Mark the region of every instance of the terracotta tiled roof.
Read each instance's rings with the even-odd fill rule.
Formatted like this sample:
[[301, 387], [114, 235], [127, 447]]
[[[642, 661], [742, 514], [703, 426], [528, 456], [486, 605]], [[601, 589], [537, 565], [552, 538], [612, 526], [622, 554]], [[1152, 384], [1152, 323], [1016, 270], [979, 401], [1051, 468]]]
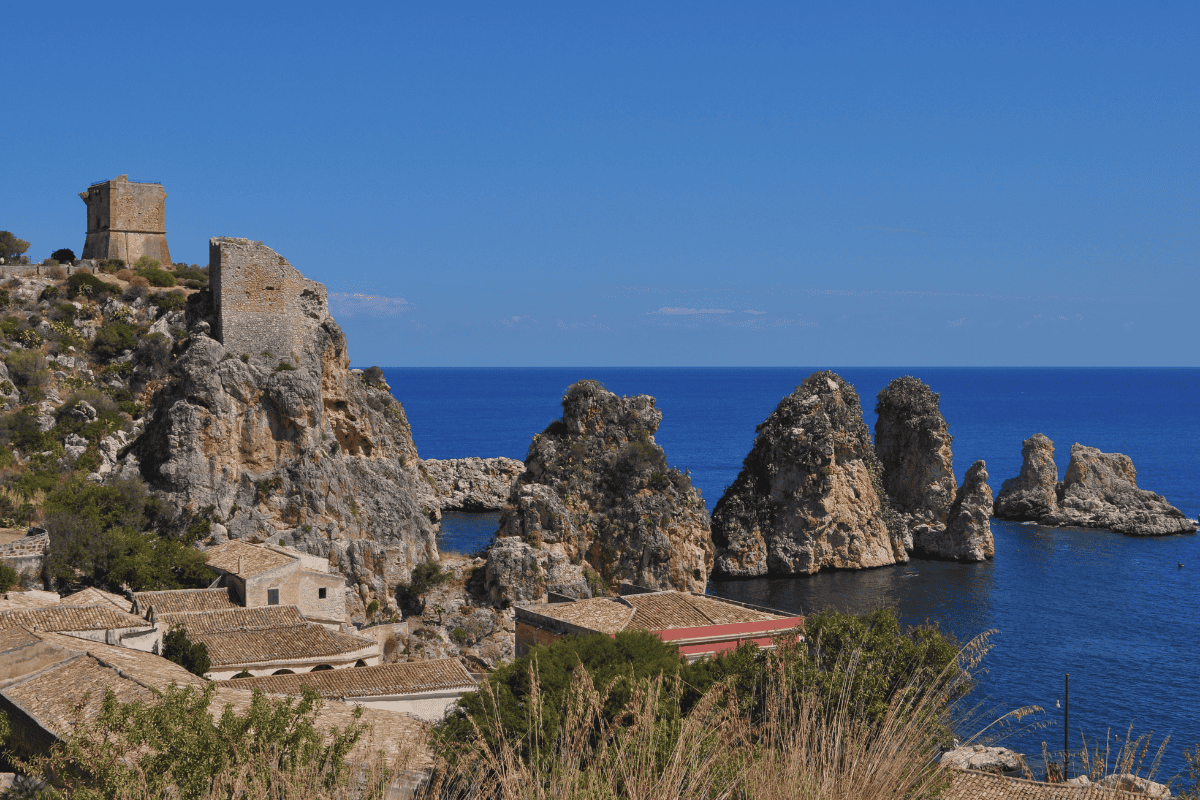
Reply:
[[131, 612], [132, 603], [129, 599], [94, 587], [89, 587], [76, 593], [63, 597], [61, 602], [65, 605], [81, 605], [108, 604], [121, 611], [127, 613]]
[[275, 694], [300, 695], [302, 687], [307, 686], [316, 690], [322, 697], [339, 699], [386, 696], [458, 689], [474, 689], [475, 681], [457, 659], [444, 658], [430, 660], [295, 674], [237, 679], [220, 682], [233, 688], [252, 689]]
[[944, 800], [1145, 800], [1146, 795], [1095, 786], [1079, 787], [1060, 784], [1050, 784], [1015, 778], [1010, 778], [976, 771], [951, 769], [947, 773], [949, 784], [939, 796]]
[[359, 651], [377, 649], [378, 645], [375, 641], [332, 631], [312, 622], [290, 627], [203, 634], [188, 638], [205, 643], [213, 668], [279, 661], [310, 660], [350, 655]]
[[35, 591], [20, 592], [14, 591], [0, 594], [0, 611], [16, 610], [21, 609], [39, 608], [56, 605], [60, 602], [61, 597], [57, 593], [34, 590]]
[[228, 573], [232, 573], [244, 578], [255, 576], [286, 565], [299, 562], [298, 558], [264, 547], [259, 547], [236, 540], [232, 540], [204, 551], [209, 566]]
[[[59, 660], [9, 684], [0, 693], [55, 734], [61, 736], [69, 732], [77, 707], [82, 706], [85, 719], [95, 717], [107, 690], [111, 689], [121, 702], [152, 701], [151, 687], [162, 691], [171, 681], [181, 686], [202, 687], [206, 682], [166, 659], [143, 652], [47, 633], [4, 631], [0, 633], [0, 655], [6, 646], [22, 646], [32, 637], [62, 648]], [[409, 769], [425, 768], [433, 762], [426, 745], [427, 726], [408, 715], [374, 709], [364, 709], [360, 721], [370, 726], [370, 732], [361, 738], [347, 758], [369, 759], [381, 749], [396, 766]], [[329, 703], [316, 710], [314, 722], [319, 730], [325, 731], [335, 726], [343, 730], [354, 721], [355, 709], [340, 703]], [[252, 692], [218, 685], [210, 709], [215, 719], [226, 705], [243, 714], [251, 703]]]
[[42, 608], [0, 612], [0, 628], [19, 626], [40, 631], [68, 631], [105, 630], [149, 627], [150, 623], [137, 616], [117, 610], [110, 605], [69, 606], [61, 604]]
[[624, 600], [634, 607], [635, 613], [626, 629], [654, 631], [744, 622], [763, 621], [786, 618], [781, 615], [749, 608], [714, 598], [684, 592], [657, 592], [626, 596]]
[[241, 607], [230, 599], [228, 590], [224, 588], [208, 589], [172, 590], [140, 592], [133, 593], [139, 607], [144, 612], [152, 608], [156, 614], [206, 611]]
[[202, 634], [238, 631], [248, 631], [295, 626], [308, 624], [296, 605], [278, 605], [273, 606], [246, 608], [238, 606], [224, 609], [189, 613], [156, 613], [155, 619], [167, 626], [179, 625], [185, 628], [190, 639]]
[[625, 629], [634, 615], [634, 609], [613, 598], [602, 597], [580, 600], [574, 602], [541, 604], [529, 606], [528, 610], [538, 614], [605, 634], [614, 634]]

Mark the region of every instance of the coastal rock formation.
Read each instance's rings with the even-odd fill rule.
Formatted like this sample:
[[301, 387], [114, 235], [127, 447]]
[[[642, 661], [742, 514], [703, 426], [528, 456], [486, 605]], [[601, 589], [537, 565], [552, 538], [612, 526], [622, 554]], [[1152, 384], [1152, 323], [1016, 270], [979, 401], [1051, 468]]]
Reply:
[[493, 511], [501, 509], [507, 501], [518, 476], [524, 471], [524, 463], [518, 460], [499, 457], [495, 458], [470, 458], [441, 460], [429, 459], [421, 461], [421, 468], [430, 483], [440, 510], [459, 510], [472, 512]]
[[[144, 432], [130, 447], [147, 481], [181, 510], [225, 524], [229, 537], [273, 541], [328, 558], [357, 588], [349, 594], [352, 615], [377, 596], [384, 605], [398, 582], [406, 580], [414, 565], [437, 557], [434, 517], [437, 504], [419, 470], [420, 462], [403, 408], [385, 390], [374, 388], [350, 373], [345, 336], [328, 312], [325, 287], [302, 277], [283, 258], [261, 244], [238, 240], [213, 240], [218, 251], [230, 242], [249, 259], [269, 265], [273, 273], [264, 295], [293, 290], [294, 313], [271, 315], [271, 296], [260, 318], [243, 309], [221, 320], [222, 306], [204, 293], [193, 295], [188, 308], [190, 342], [172, 369], [175, 378], [155, 395]], [[242, 323], [265, 326], [262, 341], [270, 341], [277, 352], [231, 352], [207, 331], [222, 331], [230, 341], [246, 341]], [[214, 294], [230, 290], [230, 276], [214, 272]]]
[[500, 608], [523, 602], [546, 602], [549, 591], [580, 599], [588, 598], [592, 595], [581, 564], [574, 564], [563, 552], [541, 547], [535, 547], [516, 537], [498, 538], [489, 550], [486, 562], [485, 582], [491, 602]]
[[810, 574], [824, 568], [864, 568], [907, 561], [904, 523], [887, 505], [881, 479], [882, 468], [873, 450], [857, 392], [839, 376], [829, 371], [811, 374], [758, 428], [754, 447], [745, 459], [741, 473], [716, 506], [711, 526], [717, 551], [714, 574], [721, 577]]
[[[608, 583], [629, 582], [655, 589], [704, 590], [712, 564], [712, 543], [708, 516], [701, 496], [684, 473], [668, 467], [663, 449], [652, 438], [663, 416], [650, 396], [619, 397], [591, 379], [571, 385], [563, 399], [563, 417], [533, 438], [525, 464], [501, 517], [494, 556], [489, 556], [489, 576], [510, 574], [498, 563], [518, 548], [502, 540], [514, 537], [547, 554], [547, 564], [569, 575], [563, 564], [579, 565], [581, 573], [595, 572], [594, 580]], [[503, 601], [517, 599], [498, 579], [489, 584]], [[548, 587], [576, 582], [573, 577], [549, 581]]]
[[883, 485], [894, 508], [905, 516], [910, 527], [921, 525], [944, 526], [956, 491], [950, 436], [947, 423], [939, 409], [939, 396], [920, 380], [906, 375], [895, 379], [877, 395], [875, 435], [875, 451], [883, 467]]
[[1197, 531], [1197, 526], [1180, 511], [1158, 494], [1137, 488], [1136, 471], [1130, 457], [1117, 453], [1106, 453], [1077, 443], [1072, 446], [1070, 462], [1058, 491], [1058, 511], [1042, 519], [1047, 524], [1109, 529], [1119, 533], [1143, 536], [1164, 535]]
[[978, 460], [966, 473], [962, 487], [958, 489], [953, 503], [948, 512], [948, 524], [935, 528], [924, 525], [913, 528], [914, 551], [926, 556], [969, 562], [978, 562], [995, 557], [995, 548], [990, 522], [993, 500], [992, 492], [987, 482], [988, 475], [984, 461]]
[[1132, 773], [1123, 773], [1106, 776], [1094, 782], [1094, 786], [1131, 793], [1161, 800], [1167, 800], [1172, 797], [1172, 793], [1167, 785], [1150, 780]]
[[1054, 458], [1054, 446], [1052, 441], [1040, 432], [1024, 441], [1022, 450], [1023, 462], [1020, 474], [1004, 482], [995, 500], [993, 512], [998, 519], [1017, 521], [1037, 521], [1057, 512], [1058, 508], [1057, 488], [1058, 474]]
[[940, 760], [941, 764], [953, 769], [966, 770], [976, 770], [1011, 777], [1030, 777], [1031, 773], [1023, 756], [1019, 753], [1008, 748], [977, 745], [968, 745], [951, 750], [943, 754]]

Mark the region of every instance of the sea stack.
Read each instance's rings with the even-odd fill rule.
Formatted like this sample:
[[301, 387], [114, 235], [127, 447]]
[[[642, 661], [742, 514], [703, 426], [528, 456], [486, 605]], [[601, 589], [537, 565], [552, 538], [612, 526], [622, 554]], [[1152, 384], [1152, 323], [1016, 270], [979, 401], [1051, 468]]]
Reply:
[[939, 396], [920, 380], [910, 376], [895, 378], [877, 397], [875, 435], [875, 451], [883, 467], [883, 484], [894, 508], [905, 516], [909, 524], [945, 525], [950, 507], [955, 499], [956, 484], [953, 469], [952, 442], [947, 423], [939, 409]]
[[[951, 445], [952, 438], [939, 406], [940, 396], [918, 378], [903, 376], [895, 379], [877, 395], [875, 449], [883, 469], [883, 484], [893, 508], [903, 517], [911, 537], [911, 549], [915, 554], [932, 558], [966, 561], [980, 561], [994, 556], [994, 545], [990, 525], [992, 498], [984, 462], [978, 461], [968, 472], [963, 486], [956, 493]], [[986, 507], [980, 506], [986, 496]]]
[[717, 550], [714, 575], [725, 578], [810, 574], [825, 568], [866, 568], [907, 561], [903, 521], [887, 507], [881, 479], [882, 468], [872, 446], [857, 392], [839, 376], [826, 370], [809, 376], [758, 428], [754, 447], [744, 460], [742, 471], [713, 511], [713, 540]]
[[1042, 433], [1037, 433], [1024, 441], [1022, 450], [1023, 462], [1019, 475], [1004, 482], [994, 502], [994, 516], [999, 519], [1015, 521], [1038, 521], [1058, 512], [1058, 502], [1056, 490], [1058, 478], [1057, 467], [1054, 460], [1054, 443]]
[[[589, 585], [599, 591], [626, 581], [653, 589], [704, 590], [712, 567], [713, 549], [708, 516], [702, 497], [685, 474], [668, 466], [664, 451], [652, 438], [663, 417], [651, 396], [619, 397], [594, 380], [583, 380], [570, 387], [562, 400], [563, 416], [533, 438], [525, 463], [505, 507], [487, 567], [488, 588], [497, 603], [544, 599], [543, 591], [586, 597]], [[555, 574], [542, 581], [521, 580], [517, 590], [509, 589], [512, 566], [522, 571], [552, 568]], [[580, 590], [580, 575], [589, 577]]]

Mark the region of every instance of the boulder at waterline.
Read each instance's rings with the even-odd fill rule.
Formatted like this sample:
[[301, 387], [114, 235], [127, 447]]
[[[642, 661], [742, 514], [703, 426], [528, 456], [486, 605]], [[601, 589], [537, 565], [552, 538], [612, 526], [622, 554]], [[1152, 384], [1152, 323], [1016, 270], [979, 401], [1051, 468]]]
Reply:
[[948, 524], [936, 528], [924, 525], [913, 528], [914, 553], [929, 557], [967, 562], [980, 562], [995, 556], [995, 547], [990, 522], [993, 501], [992, 492], [987, 482], [988, 475], [984, 461], [978, 460], [968, 469], [962, 486], [957, 490], [954, 502], [948, 512]]

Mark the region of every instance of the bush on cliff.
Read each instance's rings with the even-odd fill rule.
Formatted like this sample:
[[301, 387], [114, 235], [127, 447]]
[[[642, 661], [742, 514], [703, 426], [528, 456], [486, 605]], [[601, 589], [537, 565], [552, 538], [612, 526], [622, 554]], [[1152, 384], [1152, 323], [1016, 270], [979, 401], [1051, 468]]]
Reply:
[[67, 299], [75, 300], [81, 296], [87, 299], [99, 299], [106, 294], [112, 295], [120, 292], [117, 287], [102, 280], [91, 274], [84, 272], [78, 272], [67, 278]]
[[46, 359], [39, 350], [14, 350], [5, 357], [5, 363], [12, 381], [19, 387], [25, 389], [36, 388], [44, 385], [49, 378], [50, 373]]
[[97, 332], [92, 344], [92, 352], [99, 360], [108, 361], [121, 355], [126, 351], [134, 349], [138, 343], [138, 329], [133, 325], [120, 320], [113, 320], [103, 325]]

